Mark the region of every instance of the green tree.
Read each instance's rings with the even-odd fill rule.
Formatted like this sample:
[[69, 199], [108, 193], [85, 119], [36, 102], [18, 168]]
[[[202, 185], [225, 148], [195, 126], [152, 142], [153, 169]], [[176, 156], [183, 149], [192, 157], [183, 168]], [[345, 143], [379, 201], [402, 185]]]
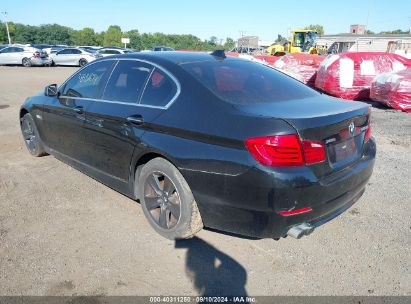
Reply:
[[104, 42], [104, 38], [105, 32], [103, 31], [104, 32], [96, 33], [95, 40], [96, 38], [96, 45], [101, 46], [103, 46]]
[[12, 40], [15, 43], [29, 43], [31, 44], [36, 43], [36, 38], [39, 30], [40, 29], [36, 26], [25, 25], [17, 23], [13, 25]]
[[410, 32], [408, 31], [404, 31], [400, 29], [395, 29], [397, 30], [389, 31], [385, 31], [379, 33], [381, 34], [407, 34]]
[[134, 29], [135, 30], [131, 30], [125, 33], [124, 32], [124, 37], [129, 38], [130, 40], [130, 44], [127, 46], [130, 48], [137, 49], [135, 50], [140, 50], [141, 48], [141, 44], [140, 35], [138, 30]]
[[72, 37], [73, 29], [63, 26], [56, 24], [44, 24], [46, 25], [41, 25], [37, 28], [34, 39], [35, 43], [42, 43], [57, 44], [72, 45]]
[[0, 44], [3, 44], [8, 43], [8, 39], [7, 34], [6, 27], [5, 23], [1, 22], [0, 23]]
[[97, 35], [93, 29], [91, 28], [84, 28], [81, 30], [75, 31], [74, 30], [72, 39], [74, 44], [77, 45], [91, 45], [93, 46], [98, 45], [97, 39]]
[[121, 40], [122, 36], [122, 34], [121, 27], [117, 25], [111, 25], [104, 34], [104, 38], [103, 43], [104, 46], [122, 46]]
[[232, 38], [228, 37], [227, 37], [225, 42], [224, 45], [224, 49], [227, 50], [232, 50], [235, 46], [235, 42]]
[[275, 44], [279, 44], [282, 45], [288, 42], [288, 40], [280, 34], [278, 34], [277, 37], [276, 41], [275, 39]]
[[[122, 46], [121, 39], [123, 37], [130, 38], [130, 42], [129, 47], [141, 50], [150, 49], [157, 45], [165, 45], [176, 49], [201, 50], [208, 51], [221, 48], [232, 49], [235, 44], [234, 40], [230, 38], [226, 38], [224, 45], [220, 45], [222, 40], [219, 41], [217, 37], [213, 36], [208, 40], [203, 40], [193, 35], [184, 35], [157, 33], [145, 33], [141, 34], [138, 30], [131, 30], [122, 34], [121, 27], [114, 25], [110, 26], [106, 32], [101, 32], [97, 33], [91, 28], [85, 28], [81, 30], [74, 30], [68, 27], [55, 24], [46, 24], [38, 26], [34, 26], [17, 23], [9, 22], [9, 26], [12, 42], [21, 43], [38, 43], [76, 45], [89, 45], [110, 46], [108, 45]], [[7, 43], [7, 37], [5, 24], [0, 22], [0, 43]]]
[[209, 44], [213, 46], [216, 46], [217, 44], [217, 40], [219, 39], [215, 36], [211, 36], [209, 40], [208, 41]]
[[316, 24], [312, 24], [310, 25], [305, 27], [304, 29], [308, 30], [312, 30], [317, 32], [319, 36], [325, 35], [324, 34], [324, 29], [322, 25]]

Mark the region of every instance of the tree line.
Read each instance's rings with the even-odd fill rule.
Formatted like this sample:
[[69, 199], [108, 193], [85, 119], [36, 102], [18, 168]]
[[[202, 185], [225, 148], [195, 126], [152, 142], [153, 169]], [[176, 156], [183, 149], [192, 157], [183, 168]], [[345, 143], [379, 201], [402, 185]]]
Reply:
[[[129, 38], [130, 42], [127, 47], [139, 50], [151, 49], [157, 45], [163, 45], [177, 49], [206, 50], [211, 50], [223, 48], [227, 50], [234, 48], [235, 42], [232, 38], [220, 39], [214, 36], [209, 39], [203, 40], [193, 35], [186, 34], [180, 35], [174, 34], [152, 33], [140, 33], [137, 29], [123, 32], [120, 26], [116, 25], [109, 26], [107, 30], [102, 32], [96, 32], [94, 29], [87, 27], [80, 30], [75, 30], [69, 27], [56, 24], [47, 24], [36, 26], [10, 22], [8, 24], [12, 43], [31, 44], [75, 45], [94, 46], [125, 46], [121, 42], [121, 38]], [[5, 24], [0, 22], [0, 44], [8, 43], [6, 28]]]

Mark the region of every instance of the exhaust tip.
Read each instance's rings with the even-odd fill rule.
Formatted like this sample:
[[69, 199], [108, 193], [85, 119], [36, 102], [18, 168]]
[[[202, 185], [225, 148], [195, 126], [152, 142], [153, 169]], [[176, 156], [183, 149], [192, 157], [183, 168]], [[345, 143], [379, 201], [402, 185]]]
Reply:
[[288, 230], [287, 235], [296, 239], [300, 239], [302, 236], [306, 236], [310, 234], [314, 231], [314, 227], [312, 226], [308, 223], [304, 223], [294, 226]]

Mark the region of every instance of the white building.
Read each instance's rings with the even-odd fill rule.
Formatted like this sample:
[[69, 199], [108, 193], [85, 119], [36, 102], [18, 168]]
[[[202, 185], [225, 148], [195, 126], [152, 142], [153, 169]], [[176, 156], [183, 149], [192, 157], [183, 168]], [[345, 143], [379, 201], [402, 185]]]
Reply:
[[336, 35], [325, 35], [317, 39], [317, 46], [326, 48], [329, 53], [354, 52], [388, 52], [397, 53], [409, 58], [411, 58], [411, 35], [408, 34], [404, 35], [368, 35], [346, 34], [340, 34]]

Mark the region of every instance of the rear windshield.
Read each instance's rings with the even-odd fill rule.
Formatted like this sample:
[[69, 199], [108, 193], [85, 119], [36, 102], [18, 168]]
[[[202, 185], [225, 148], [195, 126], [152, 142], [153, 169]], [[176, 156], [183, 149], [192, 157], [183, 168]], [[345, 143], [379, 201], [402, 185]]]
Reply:
[[306, 98], [314, 96], [319, 93], [296, 80], [262, 64], [243, 60], [226, 60], [216, 61], [207, 61], [187, 63], [180, 65], [222, 100], [235, 104], [253, 104], [266, 103]]

